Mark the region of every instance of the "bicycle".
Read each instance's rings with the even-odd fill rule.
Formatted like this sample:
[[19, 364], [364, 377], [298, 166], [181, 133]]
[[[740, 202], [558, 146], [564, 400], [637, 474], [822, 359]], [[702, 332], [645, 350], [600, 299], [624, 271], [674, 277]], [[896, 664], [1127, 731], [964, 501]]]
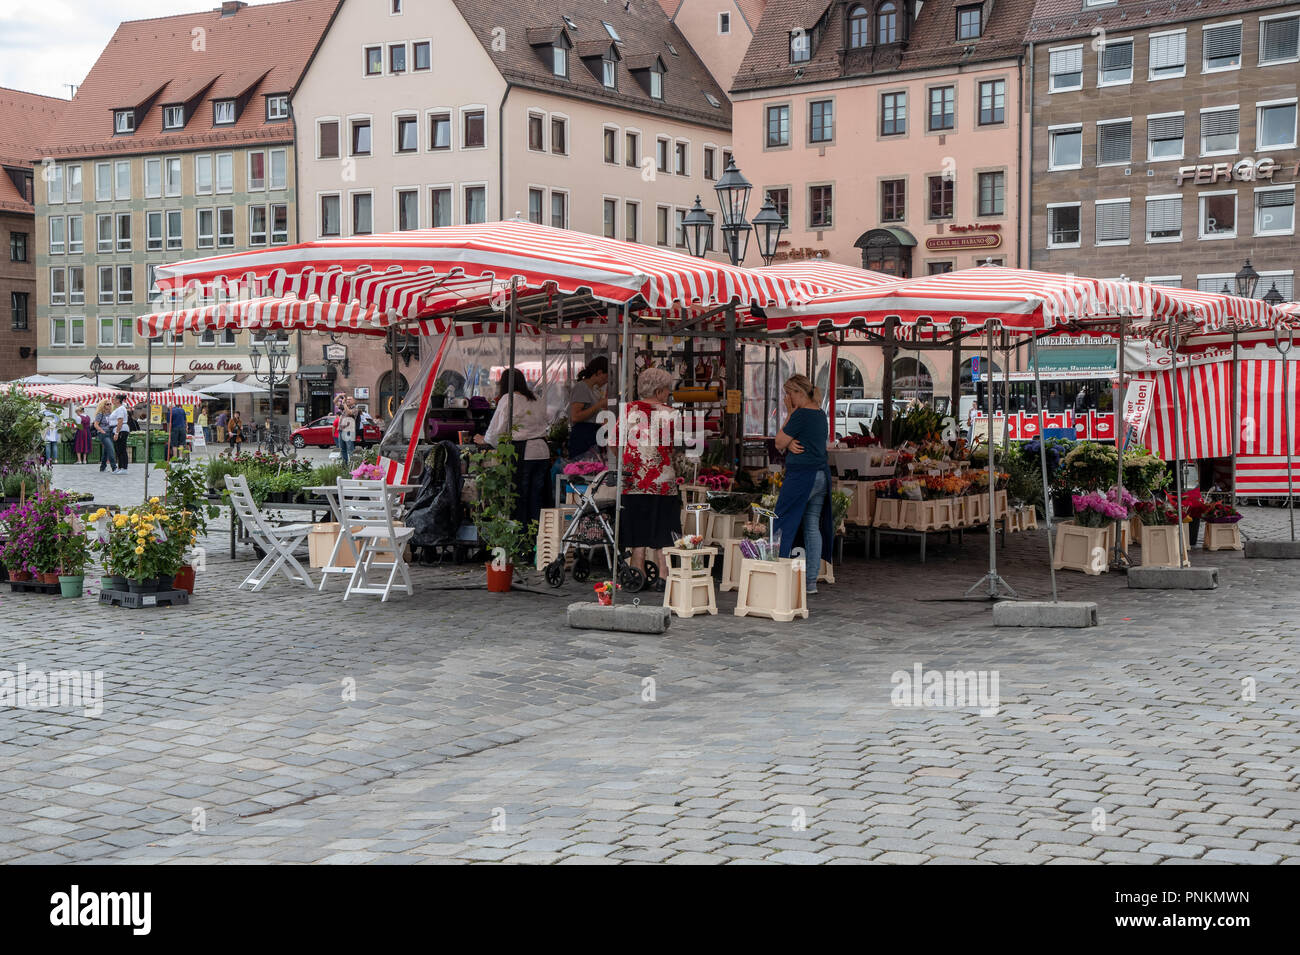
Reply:
[[276, 454], [280, 454], [290, 458], [296, 458], [298, 450], [290, 438], [286, 428], [277, 425], [273, 425], [268, 428], [261, 429], [261, 435], [257, 447], [259, 451]]

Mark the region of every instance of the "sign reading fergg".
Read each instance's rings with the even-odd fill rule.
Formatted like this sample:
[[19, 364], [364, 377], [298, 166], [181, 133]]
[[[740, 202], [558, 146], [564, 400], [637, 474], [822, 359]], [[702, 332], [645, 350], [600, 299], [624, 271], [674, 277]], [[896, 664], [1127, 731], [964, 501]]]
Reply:
[[1206, 185], [1222, 182], [1250, 182], [1260, 180], [1271, 180], [1278, 167], [1276, 160], [1270, 157], [1263, 157], [1258, 160], [1248, 157], [1233, 163], [1222, 162], [1179, 167], [1176, 178], [1176, 184], [1181, 186], [1189, 182], [1198, 185]]

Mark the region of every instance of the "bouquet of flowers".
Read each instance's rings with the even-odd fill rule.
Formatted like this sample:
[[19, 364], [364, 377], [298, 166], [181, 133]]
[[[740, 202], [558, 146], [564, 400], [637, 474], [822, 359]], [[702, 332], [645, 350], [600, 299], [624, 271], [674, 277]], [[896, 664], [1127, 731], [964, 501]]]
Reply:
[[900, 492], [899, 497], [903, 499], [918, 501], [925, 499], [923, 486], [920, 480], [911, 479], [900, 482]]
[[743, 538], [738, 545], [742, 555], [746, 558], [751, 559], [769, 561], [774, 561], [778, 559], [780, 550], [780, 535], [775, 533], [772, 537], [755, 539]]
[[896, 478], [881, 480], [874, 483], [874, 489], [878, 498], [889, 499], [898, 499], [902, 497], [902, 482]]
[[1154, 526], [1170, 525], [1176, 523], [1176, 512], [1171, 511], [1166, 503], [1158, 500], [1137, 501], [1133, 506], [1132, 512], [1140, 521], [1143, 525]]
[[615, 588], [621, 590], [621, 585], [617, 585], [612, 581], [607, 580], [600, 583], [595, 584], [593, 588], [596, 594], [599, 604], [603, 606], [608, 606], [612, 604], [612, 599]]
[[362, 480], [383, 480], [385, 476], [385, 469], [377, 464], [365, 463], [352, 470], [351, 475], [353, 479]]
[[848, 448], [853, 449], [864, 448], [879, 445], [881, 442], [879, 437], [872, 435], [858, 433], [845, 435], [841, 442]]
[[603, 462], [587, 460], [582, 460], [578, 461], [572, 461], [565, 465], [562, 472], [567, 475], [587, 476], [597, 474], [607, 469]]
[[1110, 500], [1098, 490], [1081, 495], [1071, 495], [1076, 524], [1083, 527], [1100, 528], [1113, 521], [1127, 519], [1129, 510], [1122, 504]]
[[764, 540], [767, 538], [768, 530], [765, 524], [753, 521], [750, 521], [743, 524], [741, 529], [742, 539], [751, 541]]
[[1229, 503], [1221, 501], [1212, 501], [1204, 504], [1201, 510], [1201, 518], [1210, 523], [1236, 523], [1242, 518], [1241, 513]]

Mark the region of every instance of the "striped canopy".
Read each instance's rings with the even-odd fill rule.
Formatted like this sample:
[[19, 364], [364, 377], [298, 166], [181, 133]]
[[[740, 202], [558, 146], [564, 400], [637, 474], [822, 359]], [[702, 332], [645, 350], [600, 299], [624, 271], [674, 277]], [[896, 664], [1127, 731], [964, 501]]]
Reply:
[[152, 396], [152, 403], [156, 405], [194, 405], [206, 400], [212, 400], [213, 396], [202, 392], [183, 389], [160, 390], [151, 393], [127, 391], [105, 387], [66, 385], [30, 385], [22, 388], [29, 395], [55, 403], [92, 406], [103, 400], [115, 401], [119, 395], [124, 395], [128, 406], [132, 407], [145, 402]]
[[762, 273], [806, 282], [818, 286], [822, 292], [827, 293], [888, 284], [898, 280], [896, 276], [819, 259], [811, 259], [778, 263], [755, 270]]
[[905, 326], [929, 323], [944, 328], [957, 319], [963, 329], [979, 328], [996, 321], [1012, 332], [1030, 333], [1044, 331], [1061, 324], [1090, 317], [1116, 315], [1125, 310], [1130, 314], [1163, 318], [1183, 314], [1186, 308], [1157, 286], [992, 266], [982, 266], [954, 272], [896, 281], [866, 289], [845, 291], [823, 296], [804, 305], [772, 312], [767, 325], [771, 331], [881, 325], [894, 316]]
[[[1300, 324], [1300, 315], [1289, 315], [1285, 306], [1273, 307], [1261, 299], [1175, 287], [1151, 286], [1178, 303], [1193, 320], [1176, 324], [1181, 346], [1187, 342], [1193, 347], [1231, 343], [1233, 334], [1257, 330], [1270, 330], [1283, 326]], [[1167, 321], [1144, 321], [1131, 326], [1133, 335], [1149, 338], [1167, 347], [1171, 330]]]
[[236, 298], [311, 298], [395, 312], [399, 319], [415, 319], [437, 309], [432, 301], [449, 281], [488, 280], [491, 294], [501, 295], [514, 278], [522, 290], [553, 288], [567, 294], [586, 292], [602, 302], [621, 304], [640, 298], [649, 309], [715, 305], [733, 302], [788, 306], [808, 299], [817, 290], [800, 282], [663, 249], [514, 220], [501, 222], [322, 240], [281, 247], [197, 259], [158, 268], [156, 283], [166, 293], [224, 294]]

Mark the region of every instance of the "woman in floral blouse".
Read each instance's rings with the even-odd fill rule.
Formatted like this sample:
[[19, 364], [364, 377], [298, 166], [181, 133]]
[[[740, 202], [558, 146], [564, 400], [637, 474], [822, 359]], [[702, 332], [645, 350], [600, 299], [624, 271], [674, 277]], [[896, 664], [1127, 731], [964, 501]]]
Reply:
[[645, 565], [647, 549], [659, 568], [658, 591], [663, 589], [667, 569], [660, 548], [672, 546], [681, 531], [677, 476], [671, 462], [675, 439], [680, 424], [677, 413], [666, 404], [674, 384], [672, 376], [661, 368], [648, 368], [637, 377], [639, 399], [628, 405], [623, 457], [624, 482], [620, 528], [621, 546], [631, 547], [631, 566], [639, 570]]

